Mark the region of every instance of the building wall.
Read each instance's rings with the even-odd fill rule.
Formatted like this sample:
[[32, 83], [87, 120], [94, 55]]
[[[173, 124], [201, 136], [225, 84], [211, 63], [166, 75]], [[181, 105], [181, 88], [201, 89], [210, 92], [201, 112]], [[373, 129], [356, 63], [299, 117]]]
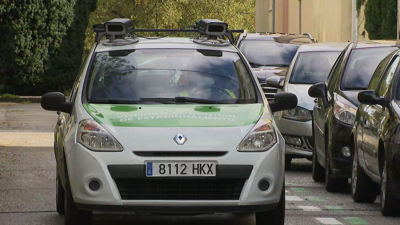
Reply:
[[[302, 16], [301, 33], [309, 33], [315, 37], [320, 42], [347, 42], [352, 40], [352, 0], [301, 0], [302, 4]], [[299, 0], [275, 0], [275, 32], [294, 33], [299, 34]], [[368, 35], [364, 28], [365, 21], [364, 16], [364, 6], [362, 8], [358, 18], [358, 40], [368, 40]], [[269, 16], [270, 20], [270, 26], [269, 31], [272, 31], [272, 0], [270, 0]], [[288, 13], [285, 15], [285, 6]], [[287, 27], [285, 27], [285, 21], [287, 21]]]

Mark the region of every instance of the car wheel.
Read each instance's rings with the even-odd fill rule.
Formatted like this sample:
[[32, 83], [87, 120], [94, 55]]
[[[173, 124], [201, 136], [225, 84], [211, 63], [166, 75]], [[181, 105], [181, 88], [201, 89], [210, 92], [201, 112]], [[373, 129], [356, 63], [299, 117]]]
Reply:
[[292, 157], [285, 155], [285, 170], [290, 170], [291, 169], [291, 165]]
[[326, 134], [325, 142], [325, 146], [326, 150], [325, 155], [325, 187], [328, 192], [337, 192], [344, 191], [348, 186], [348, 179], [346, 178], [333, 178], [333, 177], [330, 164], [329, 150], [329, 136], [330, 135]]
[[389, 174], [390, 172], [387, 167], [386, 157], [384, 160], [384, 165], [382, 169], [381, 180], [381, 189], [380, 193], [381, 201], [381, 211], [384, 216], [399, 216], [400, 214], [399, 208], [400, 206], [400, 201], [396, 200], [394, 194], [391, 177]]
[[60, 179], [59, 176], [58, 172], [57, 171], [56, 180], [56, 208], [57, 212], [61, 215], [64, 215], [65, 211], [64, 204], [64, 200], [65, 192]]
[[[93, 211], [87, 211], [79, 210], [76, 205], [73, 198], [69, 182], [68, 171], [66, 166], [66, 162], [64, 162], [66, 175], [66, 184], [64, 188], [64, 208], [65, 212], [64, 221], [64, 225], [88, 225], [92, 224]], [[65, 155], [64, 158], [65, 160]]]
[[355, 202], [359, 202], [372, 203], [374, 202], [378, 193], [377, 191], [379, 190], [377, 184], [372, 181], [365, 173], [362, 169], [358, 162], [358, 154], [356, 149], [355, 151], [353, 160], [352, 171], [351, 185], [352, 189], [352, 197]]
[[65, 190], [65, 219], [65, 225], [87, 225], [92, 224], [92, 213], [91, 211], [87, 211], [79, 210], [76, 205], [73, 199], [73, 197], [69, 186], [67, 186]]
[[263, 225], [267, 224], [276, 225], [284, 225], [285, 215], [285, 193], [284, 186], [283, 186], [281, 195], [280, 200], [276, 209], [268, 211], [261, 212], [257, 212], [255, 213], [256, 225]]
[[317, 155], [316, 153], [315, 144], [314, 146], [312, 160], [312, 177], [315, 182], [323, 182], [325, 179], [325, 173], [324, 169], [319, 163], [317, 159]]

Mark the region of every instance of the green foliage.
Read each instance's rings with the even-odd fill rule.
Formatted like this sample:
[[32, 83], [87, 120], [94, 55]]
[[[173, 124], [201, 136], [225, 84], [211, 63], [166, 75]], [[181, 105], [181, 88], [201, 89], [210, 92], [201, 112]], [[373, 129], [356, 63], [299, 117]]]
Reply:
[[[94, 41], [95, 35], [92, 30], [92, 25], [105, 22], [115, 18], [129, 18], [133, 20], [136, 28], [181, 28], [189, 25], [193, 25], [195, 21], [205, 18], [209, 18], [218, 19], [228, 23], [230, 29], [245, 29], [251, 32], [255, 32], [255, 1], [253, 0], [161, 0], [98, 0], [98, 6], [96, 11], [91, 14], [89, 22], [90, 25], [86, 32], [85, 49], [87, 53]], [[173, 36], [188, 36], [188, 34], [179, 33]], [[154, 36], [157, 34], [151, 33], [147, 34], [143, 33], [144, 36]], [[164, 35], [159, 32], [159, 36]]]
[[360, 12], [361, 7], [365, 4], [366, 0], [356, 0], [356, 7], [358, 15]]
[[60, 46], [62, 39], [71, 23], [73, 18], [73, 8], [75, 4], [75, 0], [4, 0], [0, 8], [0, 44], [0, 52], [4, 53], [0, 55], [0, 80], [5, 92], [18, 93], [23, 94], [35, 92], [34, 88], [37, 83], [42, 81], [42, 75], [45, 69], [45, 62], [48, 61], [50, 55], [55, 53]]
[[365, 14], [366, 20], [365, 27], [369, 34], [370, 39], [377, 39], [375, 40], [384, 39], [396, 39], [397, 33], [396, 35], [397, 25], [397, 0], [384, 0], [386, 1], [378, 0], [368, 0], [366, 4]]
[[0, 98], [4, 99], [9, 102], [10, 101], [13, 99], [18, 98], [20, 97], [18, 95], [10, 94], [4, 94], [0, 96], [2, 97]]
[[89, 19], [89, 14], [96, 9], [97, 0], [77, 0], [74, 9], [74, 17], [71, 25], [63, 39], [60, 47], [57, 52], [50, 54], [50, 59], [46, 64], [46, 69], [42, 81], [37, 85], [40, 90], [49, 91], [59, 91], [64, 92], [72, 87], [74, 81], [79, 71], [82, 61], [82, 56], [84, 51], [85, 35]]

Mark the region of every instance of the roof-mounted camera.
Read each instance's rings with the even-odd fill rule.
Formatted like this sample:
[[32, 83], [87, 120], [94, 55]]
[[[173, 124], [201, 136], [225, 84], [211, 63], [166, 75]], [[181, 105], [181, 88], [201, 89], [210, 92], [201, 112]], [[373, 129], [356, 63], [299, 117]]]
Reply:
[[109, 21], [105, 23], [105, 27], [106, 31], [107, 34], [111, 34], [115, 36], [122, 36], [128, 33], [130, 33], [134, 31], [134, 25], [132, 20], [124, 18], [118, 18]]
[[101, 24], [97, 24], [93, 26], [93, 31], [96, 32], [96, 42], [100, 41], [101, 37], [102, 37], [107, 34], [109, 41], [105, 43], [107, 44], [105, 45], [123, 45], [135, 43], [139, 40], [136, 38], [125, 38], [123, 37], [127, 34], [133, 34], [134, 30], [135, 30], [134, 25], [132, 20], [125, 18], [117, 18]]
[[203, 34], [211, 36], [222, 36], [226, 34], [228, 26], [227, 24], [219, 20], [215, 19], [203, 19], [197, 22], [197, 28], [201, 34]]
[[[135, 43], [139, 41], [135, 34], [139, 32], [167, 32], [171, 34], [160, 37], [152, 37], [148, 39], [154, 39], [166, 37], [177, 32], [192, 32], [201, 34], [192, 41], [199, 44], [214, 46], [228, 46], [234, 43], [234, 38], [232, 34], [233, 32], [242, 33], [244, 30], [228, 30], [228, 24], [216, 19], [203, 19], [196, 22], [195, 25], [179, 29], [135, 29], [132, 20], [121, 18], [119, 19], [114, 19], [105, 23], [99, 24], [93, 26], [93, 31], [96, 32], [95, 42], [100, 42], [100, 40], [103, 36], [107, 36], [108, 41], [102, 43], [106, 45], [123, 45]], [[132, 38], [124, 38], [125, 34], [130, 34]], [[224, 40], [225, 36], [228, 40]]]

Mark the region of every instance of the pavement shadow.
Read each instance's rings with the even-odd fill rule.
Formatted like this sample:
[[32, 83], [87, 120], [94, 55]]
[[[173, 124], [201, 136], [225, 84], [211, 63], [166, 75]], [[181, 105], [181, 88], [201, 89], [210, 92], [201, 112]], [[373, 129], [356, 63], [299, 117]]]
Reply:
[[233, 225], [254, 224], [254, 214], [223, 214], [201, 215], [186, 215], [182, 216], [170, 215], [161, 215], [155, 214], [137, 215], [132, 213], [122, 214], [116, 214], [100, 213], [94, 215], [93, 221], [93, 225], [106, 225], [110, 224], [117, 225], [129, 225], [133, 224], [138, 225], [157, 225], [161, 224], [166, 225], [205, 225], [203, 224], [212, 225]]

